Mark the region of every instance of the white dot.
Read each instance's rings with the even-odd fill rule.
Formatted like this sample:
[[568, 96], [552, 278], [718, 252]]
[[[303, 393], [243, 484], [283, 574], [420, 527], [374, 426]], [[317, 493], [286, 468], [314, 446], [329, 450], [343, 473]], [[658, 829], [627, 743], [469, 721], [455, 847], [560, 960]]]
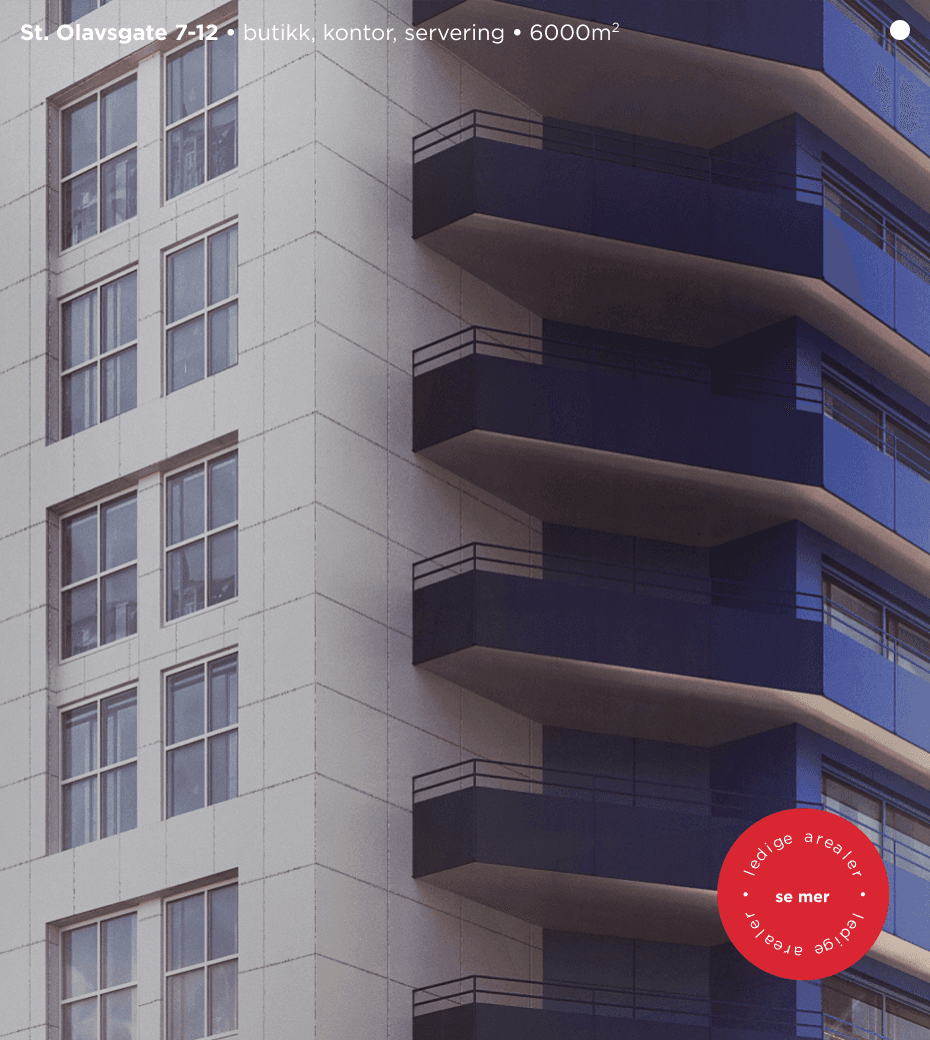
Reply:
[[515, 29], [514, 31], [514, 35], [517, 36], [521, 35], [521, 30], [519, 29]]
[[865, 892], [861, 892], [860, 894], [863, 898], [866, 894]]
[[908, 22], [902, 19], [900, 19], [893, 22], [890, 27], [890, 33], [893, 38], [900, 41], [906, 39], [910, 32], [910, 26]]
[[746, 896], [747, 898], [748, 894], [749, 893], [745, 892], [743, 894], [745, 898]]
[[227, 30], [227, 35], [232, 36], [234, 35], [235, 31], [232, 27]]

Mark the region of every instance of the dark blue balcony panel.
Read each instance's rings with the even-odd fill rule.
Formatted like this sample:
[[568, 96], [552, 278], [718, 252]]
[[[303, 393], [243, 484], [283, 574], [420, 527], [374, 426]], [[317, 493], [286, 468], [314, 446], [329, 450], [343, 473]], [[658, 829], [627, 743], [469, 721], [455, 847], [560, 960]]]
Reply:
[[[713, 892], [722, 861], [736, 837], [774, 801], [740, 797], [738, 806], [709, 806], [707, 792], [686, 792], [698, 800], [664, 798], [666, 788], [604, 779], [611, 790], [585, 791], [558, 782], [564, 776], [556, 771], [533, 770], [534, 779], [514, 782], [513, 774], [520, 767], [504, 767], [502, 778], [475, 775], [474, 786], [461, 787], [457, 767], [437, 773], [438, 788], [419, 791], [416, 785], [431, 778], [419, 777], [415, 782], [413, 834], [413, 876], [543, 927], [662, 941], [708, 944], [724, 941]], [[502, 763], [479, 763], [477, 773], [493, 773]], [[639, 793], [617, 794], [622, 788]]]
[[[761, 753], [794, 734], [801, 758], [769, 763], [769, 772], [799, 793], [768, 796], [749, 791], [674, 784], [511, 763], [471, 760], [415, 777], [413, 783], [413, 876], [545, 928], [634, 939], [704, 945], [719, 943], [723, 935], [713, 904], [709, 901], [725, 857], [737, 837], [760, 818], [793, 807], [827, 808], [820, 793], [821, 757], [829, 742], [799, 727], [790, 727], [710, 750], [710, 756], [746, 757], [740, 751]], [[905, 951], [891, 942], [890, 936], [926, 951], [930, 947], [930, 848], [915, 816], [913, 834], [891, 828], [875, 835], [889, 874], [890, 900], [879, 957], [888, 963], [907, 967]], [[801, 797], [814, 769], [814, 802]], [[745, 788], [755, 768], [744, 764], [739, 788]], [[829, 810], [854, 819], [854, 813], [831, 801]]]
[[[469, 0], [452, 5], [448, 0], [414, 0], [413, 15], [423, 38], [444, 45], [537, 110], [565, 120], [585, 120], [694, 144], [712, 143], [751, 130], [793, 112], [830, 129], [840, 144], [902, 183], [910, 181], [930, 210], [930, 190], [918, 183], [922, 155], [930, 154], [930, 132], [921, 113], [930, 105], [930, 23], [904, 2], [891, 5], [913, 28], [904, 44], [889, 39], [888, 28], [893, 16], [868, 1], [847, 4], [840, 0], [677, 0], [649, 3], [619, 3], [614, 0]], [[450, 34], [449, 29], [492, 24], [503, 31], [504, 42], [497, 46]], [[559, 41], [531, 38], [532, 25], [556, 35]], [[649, 90], [628, 90], [629, 83], [649, 83]]]
[[414, 807], [414, 877], [422, 877], [475, 862], [528, 869], [623, 879], [653, 884], [706, 889], [714, 888], [726, 852], [752, 820], [719, 818], [695, 812], [693, 805], [665, 805], [661, 798], [643, 806], [611, 803], [609, 795], [599, 793], [588, 800], [576, 796], [566, 797], [563, 789], [552, 795], [474, 787], [416, 803]]
[[[897, 664], [884, 653], [884, 637], [857, 639], [824, 623], [819, 595], [772, 593], [746, 586], [709, 581], [703, 593], [695, 581], [636, 574], [629, 568], [575, 574], [567, 562], [541, 564], [532, 554], [479, 546], [424, 563], [426, 580], [414, 588], [414, 661], [545, 724], [630, 733], [690, 733], [686, 743], [718, 743], [790, 721], [803, 721], [846, 742], [863, 740], [862, 725], [867, 721], [876, 744], [897, 739], [930, 751], [930, 670], [907, 663]], [[734, 707], [744, 712], [740, 718], [731, 718]]]
[[[665, 994], [631, 993], [625, 1001], [608, 990], [548, 984], [482, 978], [476, 983], [477, 993], [465, 995], [466, 1004], [440, 1000], [429, 1004], [433, 987], [415, 993], [413, 1040], [793, 1040], [824, 1035], [818, 1013], [739, 1005], [731, 1009], [723, 1003], [696, 999], [686, 1002], [690, 1010], [677, 1013], [666, 1010], [671, 1002]], [[460, 988], [465, 989], [471, 980], [462, 979]]]
[[743, 188], [710, 179], [599, 161], [546, 148], [525, 147], [516, 135], [530, 129], [515, 121], [510, 124], [509, 140], [491, 140], [479, 135], [419, 160], [414, 167], [414, 237], [422, 237], [471, 213], [480, 214], [739, 263], [750, 264], [813, 277], [823, 272], [823, 211], [819, 204], [819, 185], [798, 183], [797, 189], [774, 194], [756, 191], [747, 175]]
[[820, 413], [820, 390], [747, 378], [742, 390], [734, 378], [718, 390], [711, 384], [712, 373], [697, 371], [693, 379], [635, 368], [557, 358], [540, 350], [541, 342], [527, 339], [521, 357], [490, 356], [480, 351], [495, 348], [491, 342], [468, 355], [420, 375], [415, 372], [413, 408], [414, 451], [420, 451], [469, 431], [478, 430], [736, 472], [813, 485], [822, 483], [824, 422]]
[[[784, 120], [731, 145], [734, 155], [703, 152], [593, 129], [572, 130], [484, 113], [472, 113], [415, 140], [413, 236], [543, 317], [709, 348], [796, 315], [923, 399], [930, 399], [930, 333], [922, 316], [930, 310], [930, 285], [924, 269], [868, 238], [865, 225], [852, 226], [847, 202], [822, 204], [821, 164], [805, 157], [804, 144], [827, 152], [833, 146], [800, 120]], [[863, 194], [879, 204], [902, 208], [930, 243], [929, 217], [886, 184]], [[768, 166], [745, 161], [761, 149]]]
[[[609, 531], [624, 523], [627, 532], [694, 544], [717, 544], [793, 518], [818, 528], [836, 542], [883, 561], [886, 569], [905, 581], [923, 573], [922, 555], [930, 550], [930, 457], [892, 438], [877, 439], [865, 428], [872, 420], [849, 405], [837, 405], [839, 390], [831, 383], [825, 408], [818, 350], [815, 364], [801, 357], [796, 364], [812, 382], [783, 382], [764, 375], [768, 356], [757, 357], [756, 371], [735, 372], [687, 356], [661, 357], [485, 329], [470, 329], [414, 351], [413, 447], [427, 458], [544, 521]], [[753, 336], [720, 347], [728, 361], [741, 346], [744, 366], [752, 355]], [[914, 435], [912, 445], [930, 443]]]

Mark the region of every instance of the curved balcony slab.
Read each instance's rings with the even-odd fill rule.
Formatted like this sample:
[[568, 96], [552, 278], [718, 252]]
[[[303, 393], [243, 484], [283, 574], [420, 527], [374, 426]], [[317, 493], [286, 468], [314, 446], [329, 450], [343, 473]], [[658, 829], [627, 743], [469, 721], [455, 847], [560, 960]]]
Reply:
[[642, 882], [577, 875], [512, 865], [472, 863], [421, 878], [439, 887], [542, 927], [710, 946], [727, 940], [716, 907], [716, 892]]
[[[414, 376], [414, 450], [543, 520], [608, 530], [622, 522], [665, 539], [714, 544], [790, 518], [827, 526], [830, 537], [853, 550], [869, 543], [885, 559], [904, 547], [887, 534], [892, 531], [925, 552], [930, 552], [930, 529], [923, 519], [930, 511], [930, 481], [822, 412], [820, 389], [783, 384], [777, 396], [761, 389], [771, 380], [742, 380], [751, 389], [715, 388], [713, 382], [638, 373], [604, 364], [586, 364], [526, 351], [537, 363], [474, 352]], [[646, 490], [648, 467], [636, 466], [634, 457], [687, 466], [690, 487], [703, 489], [686, 514], [663, 501], [675, 488], [658, 479], [653, 490]], [[898, 560], [898, 574], [913, 573], [913, 552]], [[763, 478], [765, 483], [727, 479], [730, 473]], [[778, 492], [774, 480], [801, 486]], [[616, 508], [620, 488], [631, 507]]]
[[[716, 0], [694, 0], [656, 5], [566, 0], [465, 0], [452, 6], [447, 0], [414, 0], [414, 15], [428, 30], [477, 25], [502, 27], [506, 42], [499, 46], [432, 34], [432, 41], [446, 47], [535, 110], [565, 120], [591, 122], [706, 148], [794, 112], [830, 130], [836, 140], [930, 212], [930, 190], [925, 171], [926, 154], [930, 154], [930, 133], [917, 114], [930, 97], [927, 78], [876, 40], [828, 1], [791, 0], [727, 3]], [[528, 32], [533, 23], [580, 26], [584, 22], [619, 28], [606, 40], [533, 41]], [[919, 28], [920, 15], [901, 14]]]
[[[514, 764], [471, 761], [423, 775], [414, 779], [413, 832], [413, 876], [544, 927], [560, 930], [712, 946], [726, 940], [716, 909], [715, 890], [722, 863], [736, 839], [754, 822], [772, 813], [799, 805], [798, 801], [700, 788], [687, 788]], [[930, 950], [930, 875], [925, 844], [885, 835], [881, 842], [890, 884], [890, 901], [884, 933], [899, 943], [885, 942], [881, 952], [900, 961], [914, 947]]]
[[811, 190], [770, 193], [555, 151], [476, 136], [418, 161], [414, 167], [414, 234], [420, 241], [537, 314], [556, 321], [600, 327], [701, 347], [712, 347], [792, 316], [800, 317], [924, 400], [930, 399], [930, 331], [920, 317], [930, 309], [930, 286], [817, 203]]
[[414, 662], [545, 725], [632, 734], [711, 745], [796, 721], [917, 781], [930, 764], [930, 682], [829, 626], [801, 615], [815, 613], [805, 609], [771, 612], [676, 599], [523, 575], [512, 565], [510, 574], [471, 570], [414, 590]]
[[[782, 1040], [824, 1037], [825, 1033], [822, 1012], [804, 1009], [805, 998], [799, 995], [794, 1006], [779, 1006], [776, 996], [768, 1006], [732, 1003], [701, 996], [683, 996], [639, 990], [623, 990], [559, 982], [537, 982], [481, 976], [472, 976], [413, 991], [413, 1040], [508, 1040], [525, 1037], [535, 1040]], [[874, 1033], [875, 1040], [886, 1040]]]
[[[920, 519], [902, 511], [902, 528], [916, 539], [911, 542], [862, 510], [829, 489], [764, 477], [712, 469], [483, 430], [471, 430], [422, 451], [425, 457], [545, 522], [631, 534], [696, 545], [716, 545], [791, 519], [800, 520], [926, 595], [930, 595], [930, 571], [926, 549], [915, 540], [927, 541]], [[847, 467], [834, 487], [863, 486], [854, 467]], [[869, 496], [878, 496], [877, 488], [867, 488]]]

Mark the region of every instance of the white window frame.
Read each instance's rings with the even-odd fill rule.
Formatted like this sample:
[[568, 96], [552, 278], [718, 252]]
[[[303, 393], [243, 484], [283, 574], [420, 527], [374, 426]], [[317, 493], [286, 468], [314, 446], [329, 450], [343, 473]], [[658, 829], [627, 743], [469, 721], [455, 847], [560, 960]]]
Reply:
[[[134, 409], [138, 403], [138, 268], [134, 266], [59, 299], [59, 338], [60, 426], [61, 440], [70, 437]], [[103, 290], [134, 274], [136, 278], [136, 334], [134, 338], [103, 353], [101, 349], [103, 342]], [[89, 360], [64, 368], [65, 307], [91, 293], [96, 293], [95, 312], [96, 331], [94, 348], [96, 352]], [[131, 350], [136, 350], [137, 365], [136, 404], [131, 408], [104, 418], [103, 414], [104, 398], [103, 363]], [[92, 367], [96, 369], [96, 403], [94, 423], [77, 431], [65, 433], [65, 386], [69, 377]]]
[[[137, 76], [134, 70], [131, 74], [106, 84], [61, 108], [59, 112], [58, 152], [59, 176], [60, 252], [65, 252], [77, 247], [99, 234], [118, 226], [137, 215], [138, 209], [138, 187], [136, 191], [136, 212], [106, 228], [102, 226], [103, 213], [102, 166], [138, 150], [138, 85]], [[137, 81], [136, 133], [133, 142], [101, 157], [101, 117], [103, 96], [118, 89], [132, 81]], [[67, 113], [85, 104], [91, 100], [95, 100], [97, 113], [96, 124], [95, 161], [65, 174], [64, 169], [65, 145], [65, 117]], [[92, 171], [96, 169], [96, 230], [78, 240], [66, 244], [65, 235], [68, 222], [65, 209], [65, 185]], [[138, 162], [135, 170], [138, 177]]]
[[[173, 246], [164, 252], [164, 339], [163, 346], [165, 393], [170, 394], [238, 365], [238, 313], [239, 293], [238, 264], [238, 218], [230, 221]], [[168, 322], [169, 267], [172, 258], [198, 243], [203, 242], [203, 307], [174, 321]], [[169, 346], [172, 332], [199, 318], [203, 319], [203, 376], [178, 388], [172, 387]], [[210, 303], [210, 242], [214, 237], [236, 228], [236, 292], [215, 302]], [[236, 359], [230, 365], [213, 371], [211, 367], [211, 343], [210, 322], [211, 314], [230, 307], [234, 304], [236, 309]]]
[[[164, 518], [162, 537], [163, 566], [165, 603], [163, 615], [167, 623], [176, 623], [193, 614], [199, 614], [203, 611], [222, 607], [236, 601], [239, 593], [239, 569], [238, 536], [239, 521], [238, 504], [239, 471], [238, 464], [239, 452], [236, 446], [201, 460], [195, 464], [182, 467], [165, 475], [163, 486]], [[168, 493], [171, 480], [200, 468], [204, 473], [204, 527], [201, 533], [169, 544], [168, 540], [170, 523]], [[203, 606], [171, 615], [171, 596], [169, 558], [172, 553], [196, 544], [201, 541], [204, 546]], [[235, 520], [213, 528], [209, 527], [210, 465], [230, 457], [236, 457], [237, 500]], [[235, 593], [214, 603], [209, 602], [210, 565], [209, 556], [209, 544], [211, 538], [230, 530], [236, 530]]]
[[[103, 694], [62, 708], [59, 715], [59, 769], [60, 799], [60, 847], [62, 851], [81, 846], [66, 844], [65, 837], [66, 818], [65, 809], [65, 789], [77, 783], [95, 777], [97, 782], [94, 803], [95, 822], [92, 836], [86, 844], [126, 832], [118, 830], [109, 835], [101, 835], [103, 816], [103, 778], [105, 774], [132, 765], [136, 765], [136, 795], [137, 809], [136, 828], [138, 824], [138, 689], [136, 684]], [[134, 755], [106, 765], [102, 765], [103, 736], [102, 725], [103, 703], [129, 694], [134, 695], [137, 718], [136, 749]], [[65, 718], [69, 713], [92, 707], [96, 709], [96, 767], [86, 772], [65, 778]]]
[[[59, 521], [59, 617], [60, 621], [59, 644], [60, 660], [67, 661], [76, 658], [83, 654], [134, 637], [138, 632], [138, 491], [134, 489], [128, 492], [124, 491], [63, 515]], [[136, 499], [136, 556], [131, 560], [107, 569], [102, 568], [101, 550], [101, 513], [104, 508], [130, 498]], [[136, 570], [136, 616], [133, 631], [105, 642], [101, 642], [102, 630], [102, 582], [107, 578], [129, 569]], [[69, 522], [96, 510], [97, 538], [97, 568], [96, 573], [65, 584], [66, 528]], [[65, 646], [66, 624], [65, 598], [67, 594], [93, 581], [96, 587], [96, 644], [72, 652]]]
[[[236, 731], [236, 794], [225, 802], [238, 796], [238, 732], [239, 728], [238, 703], [239, 656], [237, 647], [202, 659], [166, 673], [164, 679], [164, 766], [165, 770], [164, 797], [164, 812], [166, 820], [185, 813], [169, 813], [169, 764], [171, 753], [181, 748], [199, 743], [204, 745], [203, 768], [203, 785], [204, 799], [202, 808], [221, 803], [210, 799], [210, 746], [211, 738]], [[200, 669], [203, 675], [204, 705], [204, 728], [200, 734], [169, 744], [168, 724], [169, 718], [168, 696], [171, 680], [193, 669]], [[213, 729], [209, 729], [209, 666], [235, 657], [237, 686], [236, 722]]]
[[[169, 202], [237, 169], [239, 165], [239, 120], [238, 101], [240, 88], [239, 75], [239, 45], [241, 41], [238, 19], [234, 19], [217, 26], [216, 36], [217, 40], [231, 29], [235, 31], [237, 40], [236, 75], [236, 90], [213, 103], [209, 101], [209, 40], [204, 38], [167, 53], [165, 60], [164, 91], [162, 112], [164, 129], [164, 168], [163, 189], [165, 202]], [[204, 47], [204, 106], [195, 112], [184, 115], [172, 122], [168, 123], [168, 62], [198, 48]], [[170, 133], [197, 118], [203, 118], [203, 177], [199, 182], [170, 195]], [[209, 118], [211, 112], [233, 101], [237, 102], [236, 117], [236, 161], [230, 168], [211, 177], [209, 173], [210, 155], [210, 141]], [[188, 31], [193, 31], [196, 26], [190, 26]]]
[[[177, 1040], [171, 1029], [171, 1007], [169, 997], [169, 979], [201, 969], [204, 976], [204, 1031], [200, 1036], [211, 1039], [232, 1036], [238, 1034], [238, 963], [240, 955], [238, 937], [238, 880], [214, 883], [164, 900], [162, 911], [163, 919], [164, 952], [163, 963], [165, 1022], [165, 1035], [168, 1040]], [[197, 895], [204, 895], [204, 960], [173, 969], [168, 968], [171, 944], [169, 905]], [[237, 939], [235, 952], [216, 958], [209, 958], [209, 892], [228, 887], [237, 889]], [[233, 1029], [220, 1033], [206, 1033], [210, 1005], [209, 984], [209, 970], [212, 966], [232, 962], [236, 964], [236, 1024]]]
[[[97, 1037], [101, 1037], [101, 1003], [103, 997], [111, 994], [129, 990], [135, 991], [134, 1007], [134, 1040], [138, 1037], [138, 911], [133, 909], [128, 911], [124, 910], [88, 921], [62, 927], [59, 931], [59, 944], [58, 967], [61, 982], [59, 996], [59, 1036], [65, 1036], [65, 1008], [96, 997], [97, 1007]], [[129, 982], [109, 987], [101, 987], [101, 938], [102, 926], [108, 922], [130, 916], [135, 918], [135, 970], [133, 979]], [[96, 926], [97, 988], [87, 993], [72, 997], [65, 997], [65, 982], [67, 970], [65, 960], [65, 936], [88, 926]]]

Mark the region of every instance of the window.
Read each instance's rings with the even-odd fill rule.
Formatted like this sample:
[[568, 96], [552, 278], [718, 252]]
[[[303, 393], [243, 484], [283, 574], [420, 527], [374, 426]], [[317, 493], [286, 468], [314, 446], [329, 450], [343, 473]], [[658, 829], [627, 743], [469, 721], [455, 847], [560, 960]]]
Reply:
[[167, 903], [166, 966], [167, 1028], [168, 1040], [196, 1040], [234, 1031], [237, 1027], [237, 994], [238, 910], [236, 885], [226, 885]]
[[927, 230], [922, 228], [906, 229], [902, 221], [887, 212], [880, 197], [855, 187], [825, 162], [823, 166], [823, 194], [825, 208], [857, 231], [922, 280], [930, 284], [930, 242], [927, 237]]
[[238, 354], [238, 238], [236, 225], [208, 236], [168, 255], [166, 274], [166, 324], [167, 388], [169, 393], [236, 365]]
[[62, 246], [67, 248], [136, 215], [136, 81], [134, 77], [115, 86], [102, 91], [63, 111], [61, 160], [62, 172]]
[[65, 931], [61, 935], [62, 977], [61, 1040], [133, 1040], [137, 1037], [136, 1014], [136, 913], [131, 913]]
[[135, 689], [85, 704], [62, 714], [62, 847], [67, 850], [98, 839], [103, 838], [136, 828], [137, 741]]
[[825, 369], [823, 379], [824, 413], [923, 477], [930, 482], [930, 430], [923, 434], [918, 420], [893, 410], [876, 397], [871, 399], [866, 392], [856, 392], [852, 381]]
[[885, 799], [862, 790], [825, 773], [822, 779], [824, 808], [848, 819], [870, 838], [885, 860], [922, 877], [930, 880], [930, 824], [915, 813], [906, 810]]
[[166, 511], [167, 523], [167, 607], [169, 620], [182, 616], [235, 597], [237, 592], [237, 455], [232, 454], [196, 466], [168, 479]]
[[137, 274], [132, 272], [65, 302], [62, 307], [62, 436], [67, 437], [136, 407]]
[[238, 793], [237, 748], [238, 697], [237, 655], [230, 655], [173, 675], [168, 678], [166, 696], [166, 768], [167, 816], [171, 817], [236, 797]]
[[61, 20], [61, 24], [67, 24], [75, 21], [87, 14], [95, 10], [99, 6], [103, 6], [110, 2], [110, 0], [62, 0]]
[[822, 1005], [824, 1016], [825, 1036], [852, 1040], [874, 1040], [878, 1037], [887, 1037], [893, 1040], [930, 1040], [930, 1011], [909, 1005], [890, 995], [840, 976], [822, 980]]
[[62, 657], [71, 656], [136, 633], [136, 495], [132, 494], [66, 518], [62, 521]]
[[233, 96], [238, 88], [237, 51], [237, 32], [235, 26], [225, 26], [213, 32], [213, 37], [168, 58], [166, 70], [167, 181], [166, 197], [170, 199], [236, 167], [238, 162], [237, 99]]
[[839, 183], [831, 180], [825, 176], [823, 184], [825, 208], [866, 237], [875, 245], [882, 249], [884, 242], [882, 213], [871, 207], [855, 193]]
[[824, 623], [850, 637], [865, 646], [887, 657], [901, 667], [930, 682], [930, 622], [903, 616], [901, 612], [823, 573], [823, 587]]

